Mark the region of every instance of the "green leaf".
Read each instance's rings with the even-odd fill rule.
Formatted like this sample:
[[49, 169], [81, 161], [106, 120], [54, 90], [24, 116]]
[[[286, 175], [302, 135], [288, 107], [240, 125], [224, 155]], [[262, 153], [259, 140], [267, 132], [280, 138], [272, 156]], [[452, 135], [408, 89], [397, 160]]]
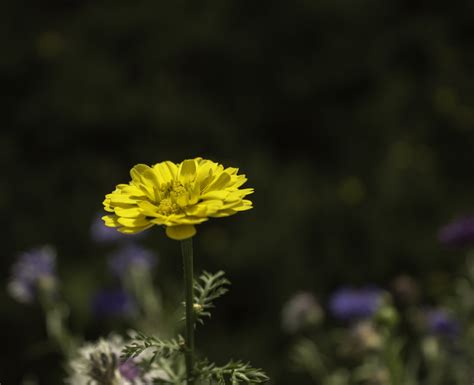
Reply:
[[218, 366], [205, 360], [198, 363], [196, 368], [197, 374], [200, 379], [205, 381], [216, 382], [220, 385], [224, 385], [228, 384], [235, 385], [242, 383], [251, 384], [257, 384], [267, 382], [269, 379], [267, 375], [260, 369], [254, 368], [248, 363], [244, 363], [240, 361], [231, 361], [223, 366]]
[[174, 339], [165, 340], [151, 336], [146, 336], [145, 334], [138, 332], [132, 338], [131, 342], [124, 347], [122, 351], [122, 357], [127, 359], [136, 357], [148, 349], [152, 349], [152, 362], [158, 357], [170, 357], [175, 354], [182, 352], [183, 340], [181, 336], [178, 337], [178, 340]]
[[206, 317], [210, 318], [211, 316], [210, 309], [214, 308], [214, 300], [227, 293], [230, 282], [225, 278], [225, 274], [222, 270], [214, 274], [204, 271], [198, 279], [194, 281], [194, 302], [193, 306], [195, 311], [196, 321], [202, 324], [204, 323], [203, 318]]

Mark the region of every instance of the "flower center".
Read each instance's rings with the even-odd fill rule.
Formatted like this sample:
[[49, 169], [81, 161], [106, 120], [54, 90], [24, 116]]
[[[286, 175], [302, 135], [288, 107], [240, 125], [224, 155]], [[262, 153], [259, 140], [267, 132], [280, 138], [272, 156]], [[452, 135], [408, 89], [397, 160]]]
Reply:
[[177, 181], [173, 181], [165, 187], [160, 190], [161, 199], [158, 206], [158, 211], [160, 214], [169, 216], [169, 215], [178, 213], [182, 212], [182, 208], [186, 205], [189, 196], [188, 191], [182, 183]]
[[165, 198], [160, 201], [158, 208], [159, 213], [165, 215], [170, 215], [177, 212], [179, 208], [176, 203], [175, 203], [169, 198]]

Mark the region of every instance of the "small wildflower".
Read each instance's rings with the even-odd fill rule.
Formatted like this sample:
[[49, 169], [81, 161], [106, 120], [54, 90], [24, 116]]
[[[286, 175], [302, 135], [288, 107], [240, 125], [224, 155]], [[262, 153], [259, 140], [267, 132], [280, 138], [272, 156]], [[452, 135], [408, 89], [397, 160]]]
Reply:
[[118, 231], [129, 234], [137, 233], [156, 225], [165, 226], [167, 236], [176, 240], [182, 240], [194, 236], [196, 232], [195, 225], [206, 221], [211, 217], [226, 217], [252, 208], [252, 202], [243, 198], [253, 192], [253, 188], [239, 189], [246, 181], [245, 175], [238, 175], [238, 168], [225, 168], [221, 165], [212, 161], [199, 158], [185, 160], [178, 164], [168, 161], [155, 164], [151, 167], [143, 164], [136, 165], [130, 172], [132, 180], [127, 184], [119, 184], [112, 193], [107, 194], [103, 203], [105, 210], [112, 214], [103, 217], [105, 224], [110, 227], [115, 227]]
[[360, 350], [364, 352], [367, 351], [372, 351], [380, 349], [382, 346], [382, 338], [380, 334], [376, 329], [374, 325], [371, 321], [367, 320], [362, 321], [358, 322], [351, 328], [350, 333], [351, 339], [355, 346]]
[[474, 217], [464, 217], [456, 220], [450, 223], [441, 229], [438, 235], [438, 239], [443, 245], [448, 246], [454, 247], [459, 246], [459, 247], [466, 246], [474, 244]]
[[126, 317], [135, 315], [136, 309], [136, 305], [134, 300], [127, 293], [120, 289], [114, 290], [103, 290], [98, 292], [94, 297], [92, 301], [92, 310], [95, 316], [100, 317], [117, 317], [121, 316]]
[[153, 365], [146, 371], [139, 364], [138, 358], [125, 360], [121, 359], [121, 352], [125, 345], [122, 339], [118, 336], [113, 336], [106, 339], [102, 339], [95, 343], [89, 343], [80, 348], [76, 357], [70, 362], [71, 374], [66, 383], [72, 385], [148, 385], [153, 383], [152, 378], [157, 378], [165, 381], [169, 379], [164, 372]]
[[360, 319], [369, 318], [375, 314], [383, 302], [383, 292], [376, 288], [353, 289], [349, 288], [342, 288], [333, 294], [330, 300], [329, 307], [332, 314], [335, 318], [346, 321]]
[[155, 266], [157, 262], [157, 258], [155, 253], [134, 243], [126, 243], [109, 257], [108, 263], [111, 271], [118, 277], [123, 278], [130, 270], [135, 269], [149, 270]]
[[24, 303], [31, 303], [37, 295], [39, 289], [42, 288], [50, 291], [54, 290], [56, 283], [55, 261], [56, 255], [54, 249], [48, 246], [31, 250], [20, 255], [17, 261], [12, 268], [12, 275], [8, 286], [8, 290], [11, 296], [18, 301]]
[[442, 309], [432, 309], [427, 311], [426, 316], [427, 325], [429, 330], [432, 334], [440, 336], [452, 337], [457, 336], [460, 330], [460, 325], [458, 321], [454, 317], [451, 313], [446, 310]]
[[295, 295], [286, 302], [282, 310], [282, 328], [289, 333], [294, 333], [307, 326], [314, 325], [320, 322], [323, 317], [323, 311], [319, 304], [311, 293], [307, 292], [302, 292]]

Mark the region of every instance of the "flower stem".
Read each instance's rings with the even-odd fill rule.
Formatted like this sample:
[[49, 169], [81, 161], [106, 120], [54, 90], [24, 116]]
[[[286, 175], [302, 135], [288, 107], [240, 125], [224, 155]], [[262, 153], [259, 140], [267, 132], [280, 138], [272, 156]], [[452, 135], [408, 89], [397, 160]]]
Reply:
[[181, 241], [181, 248], [183, 257], [184, 275], [185, 302], [186, 312], [186, 337], [185, 356], [187, 379], [187, 385], [194, 385], [194, 348], [194, 316], [193, 301], [194, 303], [193, 286], [194, 282], [193, 277], [193, 253], [192, 238], [188, 238]]
[[46, 327], [48, 338], [55, 342], [65, 356], [70, 356], [74, 350], [74, 345], [75, 343], [72, 336], [65, 326], [66, 316], [67, 318], [68, 309], [65, 304], [62, 303], [55, 299], [52, 292], [47, 288], [39, 287], [39, 300], [45, 315]]

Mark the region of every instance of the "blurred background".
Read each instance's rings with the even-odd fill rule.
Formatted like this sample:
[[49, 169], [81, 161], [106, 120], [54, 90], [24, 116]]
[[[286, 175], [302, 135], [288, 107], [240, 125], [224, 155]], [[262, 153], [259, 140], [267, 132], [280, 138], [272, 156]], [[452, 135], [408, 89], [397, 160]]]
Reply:
[[[214, 220], [199, 226], [195, 241], [196, 269], [225, 270], [233, 284], [230, 293], [219, 301], [211, 319], [198, 333], [198, 346], [212, 358], [242, 358], [267, 371], [275, 385], [292, 383], [293, 375], [285, 363], [288, 338], [281, 330], [281, 305], [298, 290], [310, 290], [323, 302], [329, 292], [342, 285], [372, 283], [386, 288], [392, 277], [404, 273], [414, 276], [431, 296], [446, 289], [462, 262], [457, 252], [443, 248], [437, 240], [439, 228], [456, 217], [473, 212], [474, 79], [474, 2], [409, 1], [341, 0], [255, 1], [208, 0], [201, 3], [144, 1], [138, 3], [49, 0], [44, 2], [10, 1], [3, 4], [0, 19], [2, 106], [0, 153], [3, 174], [0, 200], [2, 235], [1, 281], [6, 288], [12, 263], [20, 252], [45, 244], [55, 246], [63, 298], [71, 305], [71, 329], [92, 339], [124, 326], [91, 318], [90, 297], [106, 281], [107, 247], [91, 239], [91, 225], [102, 209], [103, 196], [119, 183], [128, 182], [131, 165], [202, 156], [241, 169], [257, 192], [252, 197], [256, 209], [230, 218]], [[18, 304], [3, 289], [0, 294], [3, 349], [0, 382], [16, 385], [25, 374], [34, 373], [40, 384], [60, 383], [61, 355], [28, 348], [45, 338], [44, 321], [37, 307]], [[175, 293], [180, 288], [181, 264], [178, 244], [164, 236], [162, 229], [153, 228], [140, 242], [160, 255], [154, 278], [164, 293]]]

